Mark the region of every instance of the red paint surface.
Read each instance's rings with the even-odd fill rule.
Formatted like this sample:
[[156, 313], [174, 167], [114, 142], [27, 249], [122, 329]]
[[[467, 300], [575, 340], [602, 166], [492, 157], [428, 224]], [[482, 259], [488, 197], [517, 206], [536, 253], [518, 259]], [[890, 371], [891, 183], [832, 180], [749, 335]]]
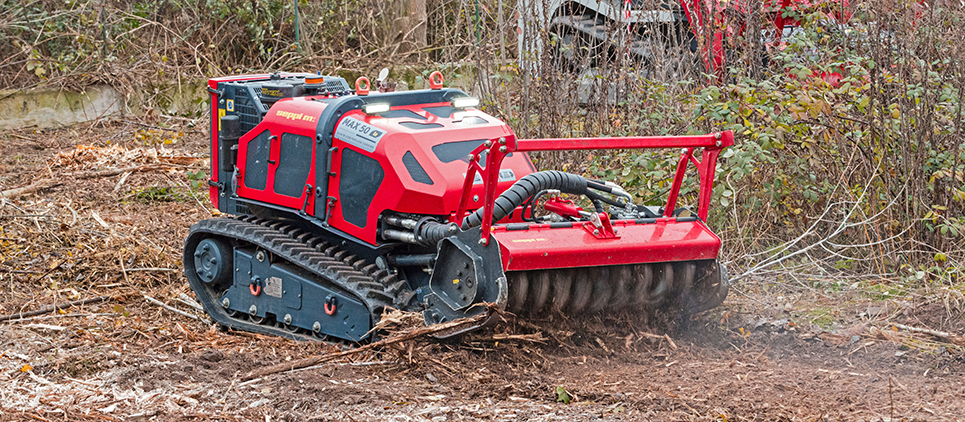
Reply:
[[[447, 163], [441, 162], [431, 148], [436, 145], [447, 142], [489, 139], [512, 135], [511, 128], [496, 118], [475, 109], [468, 112], [485, 120], [486, 124], [466, 125], [423, 111], [423, 107], [446, 106], [450, 103], [436, 103], [394, 107], [391, 110], [408, 110], [426, 119], [420, 120], [409, 118], [385, 118], [367, 115], [361, 111], [348, 112], [342, 119], [352, 117], [386, 132], [375, 151], [371, 153], [335, 138], [333, 145], [339, 149], [333, 156], [333, 167], [336, 171], [336, 176], [330, 178], [328, 195], [338, 198], [342, 152], [347, 148], [377, 160], [385, 172], [385, 176], [372, 204], [367, 211], [365, 227], [358, 227], [344, 219], [344, 213], [359, 211], [343, 209], [340, 202], [336, 202], [328, 221], [332, 226], [371, 244], [383, 243], [375, 231], [380, 213], [386, 210], [398, 212], [435, 215], [455, 221], [468, 164], [463, 160], [457, 160]], [[499, 182], [496, 189], [500, 192], [509, 188], [515, 181], [532, 172], [531, 164], [524, 153], [517, 153], [505, 159], [500, 169], [512, 169], [516, 180]], [[406, 152], [411, 152], [432, 180], [432, 185], [416, 182], [410, 176], [402, 160]], [[472, 184], [468, 192], [471, 210], [481, 206], [485, 193], [483, 184]], [[443, 127], [428, 129], [410, 129], [399, 123], [413, 121], [425, 124], [438, 124]], [[479, 196], [479, 201], [471, 201], [472, 196]], [[368, 98], [379, 95], [373, 91]]]
[[[218, 176], [219, 166], [218, 159], [219, 137], [219, 117], [218, 112], [221, 107], [218, 103], [218, 96], [214, 93], [210, 93], [210, 100], [211, 126], [210, 132], [211, 150], [211, 176], [210, 180], [213, 182], [221, 182]], [[248, 75], [239, 75], [208, 79], [208, 87], [213, 90], [218, 90], [218, 83], [269, 79], [270, 74], [250, 74]], [[217, 186], [209, 186], [209, 198], [216, 209], [219, 205], [219, 192]], [[310, 75], [301, 73], [297, 74], [282, 73], [283, 76], [298, 75]]]
[[[305, 205], [306, 193], [304, 188], [299, 198], [276, 194], [274, 190], [275, 172], [278, 166], [282, 133], [288, 133], [305, 136], [314, 140], [319, 117], [327, 104], [321, 102], [311, 101], [307, 96], [280, 100], [273, 105], [260, 123], [253, 129], [240, 138], [238, 155], [239, 171], [238, 196], [299, 210]], [[249, 142], [265, 130], [269, 130], [272, 135], [277, 137], [271, 144], [269, 159], [276, 164], [269, 164], [266, 188], [262, 190], [249, 188], [244, 184], [245, 176], [245, 165]], [[310, 171], [305, 181], [300, 181], [303, 187], [307, 184], [315, 185], [315, 160], [317, 143], [313, 142], [313, 159]], [[314, 214], [314, 195], [309, 195], [309, 203], [306, 211], [310, 214]], [[300, 116], [292, 119], [292, 115]]]
[[492, 233], [501, 248], [504, 270], [509, 271], [578, 267], [708, 259], [716, 258], [722, 241], [702, 221], [678, 222], [672, 218], [665, 218], [651, 224], [638, 224], [625, 220], [611, 221], [619, 237], [602, 239], [595, 236], [577, 223], [571, 228], [549, 228], [547, 224], [533, 225], [529, 230], [509, 231], [503, 226], [494, 226]]

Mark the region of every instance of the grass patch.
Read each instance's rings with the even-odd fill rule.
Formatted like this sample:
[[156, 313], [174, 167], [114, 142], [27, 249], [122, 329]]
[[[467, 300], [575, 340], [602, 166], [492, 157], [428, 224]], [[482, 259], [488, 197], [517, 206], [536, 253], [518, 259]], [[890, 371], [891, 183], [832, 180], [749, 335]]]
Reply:
[[154, 186], [143, 188], [132, 191], [124, 200], [132, 199], [137, 202], [148, 204], [168, 202], [185, 202], [191, 197], [176, 187], [168, 186]]

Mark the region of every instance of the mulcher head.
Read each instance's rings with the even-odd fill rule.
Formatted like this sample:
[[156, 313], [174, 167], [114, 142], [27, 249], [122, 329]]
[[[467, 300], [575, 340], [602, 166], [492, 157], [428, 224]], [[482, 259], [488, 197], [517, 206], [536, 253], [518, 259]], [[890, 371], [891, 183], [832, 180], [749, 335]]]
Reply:
[[[486, 142], [475, 149], [469, 157], [489, 156], [484, 167], [478, 159], [470, 162], [466, 184], [479, 173], [487, 189], [484, 204], [461, 220], [462, 233], [441, 240], [424, 304], [427, 323], [434, 323], [480, 312], [486, 308], [475, 306], [487, 302], [517, 314], [536, 315], [552, 311], [574, 314], [621, 311], [660, 312], [688, 315], [710, 309], [724, 301], [729, 285], [726, 271], [717, 259], [721, 241], [705, 223], [717, 157], [721, 149], [734, 143], [731, 132], [691, 137], [517, 140], [503, 137]], [[576, 175], [555, 171], [535, 172], [524, 177], [495, 197], [492, 180], [498, 178], [500, 161], [511, 151], [624, 148], [669, 148], [684, 148], [665, 207], [650, 207], [632, 204], [630, 196], [614, 185], [590, 180]], [[700, 176], [700, 195], [696, 215], [687, 215], [675, 206], [688, 165], [694, 164]], [[596, 209], [588, 211], [561, 197], [561, 193], [588, 197]], [[539, 205], [554, 218], [533, 218]], [[465, 194], [457, 216], [465, 215]], [[700, 160], [694, 154], [698, 148], [702, 149]]]

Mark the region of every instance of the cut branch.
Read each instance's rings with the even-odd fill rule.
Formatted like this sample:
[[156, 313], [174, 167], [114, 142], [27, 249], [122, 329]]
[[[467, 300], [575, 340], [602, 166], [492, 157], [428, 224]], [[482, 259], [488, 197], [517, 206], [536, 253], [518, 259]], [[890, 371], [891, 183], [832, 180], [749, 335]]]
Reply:
[[896, 328], [911, 332], [926, 334], [939, 338], [946, 342], [961, 346], [965, 346], [965, 337], [945, 332], [929, 329], [910, 326], [897, 323], [891, 323]]
[[46, 307], [32, 311], [0, 316], [0, 321], [5, 321], [24, 318], [48, 313], [76, 306], [80, 306], [94, 303], [98, 303], [110, 299], [110, 296], [100, 296], [98, 297], [85, 299], [64, 303]]
[[162, 302], [149, 296], [145, 295], [143, 297], [150, 303], [154, 304], [163, 308], [170, 311], [178, 314], [195, 320], [201, 321], [203, 320], [199, 317], [165, 304]]
[[129, 172], [138, 172], [164, 169], [174, 167], [169, 164], [149, 164], [117, 169], [113, 169], [89, 172], [69, 173], [58, 176], [56, 179], [51, 178], [39, 179], [26, 186], [0, 191], [0, 198], [13, 199], [20, 196], [37, 192], [64, 184], [66, 181], [71, 179], [78, 180], [107, 177]]

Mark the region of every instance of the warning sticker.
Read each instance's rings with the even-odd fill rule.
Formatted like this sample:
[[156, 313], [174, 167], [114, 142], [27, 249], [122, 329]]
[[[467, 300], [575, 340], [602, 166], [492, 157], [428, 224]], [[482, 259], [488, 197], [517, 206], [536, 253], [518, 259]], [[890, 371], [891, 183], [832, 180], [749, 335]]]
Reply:
[[271, 277], [267, 279], [263, 290], [266, 295], [278, 298], [281, 298], [283, 290], [282, 289], [282, 279], [278, 277]]
[[[499, 171], [498, 180], [500, 182], [513, 181], [517, 179], [512, 169], [502, 169]], [[477, 172], [475, 175], [473, 184], [483, 184], [482, 176]], [[465, 177], [467, 173], [463, 173], [463, 177]]]
[[374, 152], [385, 132], [381, 129], [375, 127], [353, 118], [347, 117], [340, 122], [336, 129], [334, 137], [344, 142], [357, 147], [368, 152]]

